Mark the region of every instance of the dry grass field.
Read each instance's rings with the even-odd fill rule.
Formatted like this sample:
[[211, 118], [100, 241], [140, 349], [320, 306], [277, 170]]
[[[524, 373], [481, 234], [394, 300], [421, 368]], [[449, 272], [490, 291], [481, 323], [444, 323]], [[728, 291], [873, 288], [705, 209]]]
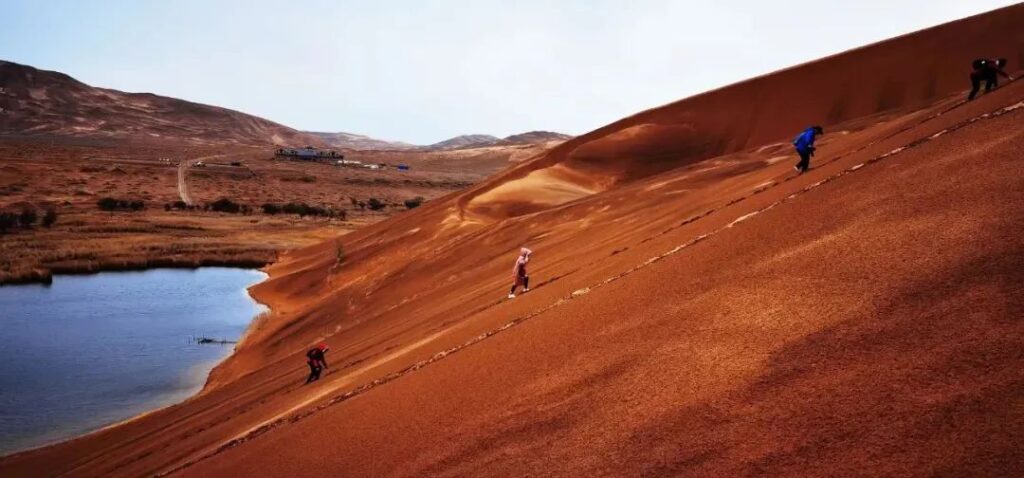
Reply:
[[[530, 147], [485, 148], [476, 152], [345, 152], [368, 162], [411, 165], [410, 171], [343, 168], [324, 163], [274, 160], [271, 148], [233, 145], [218, 147], [152, 142], [141, 144], [88, 139], [0, 138], [0, 212], [18, 214], [27, 209], [37, 212], [37, 222], [30, 227], [12, 227], [0, 236], [0, 283], [47, 282], [53, 273], [81, 273], [154, 267], [193, 267], [204, 265], [262, 266], [274, 261], [278, 252], [323, 241], [407, 210], [405, 201], [420, 198], [427, 201], [464, 188], [505, 167], [512, 156]], [[332, 211], [335, 217], [263, 214], [263, 204], [299, 203]], [[181, 199], [178, 183], [178, 164], [192, 160], [184, 176], [194, 209], [177, 209], [172, 206]], [[143, 203], [144, 209], [103, 211], [97, 203], [104, 198]], [[203, 210], [208, 205], [224, 197], [249, 211], [236, 214]], [[56, 223], [44, 228], [41, 219], [49, 209], [56, 214]], [[203, 166], [194, 164], [201, 157]]]

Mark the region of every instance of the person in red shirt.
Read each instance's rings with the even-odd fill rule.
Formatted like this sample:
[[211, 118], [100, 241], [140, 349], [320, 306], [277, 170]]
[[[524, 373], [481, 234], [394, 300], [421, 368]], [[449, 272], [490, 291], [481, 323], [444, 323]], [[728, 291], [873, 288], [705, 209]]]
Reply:
[[321, 343], [320, 345], [312, 349], [307, 352], [307, 364], [310, 368], [310, 374], [306, 382], [307, 384], [319, 379], [321, 374], [322, 370], [328, 368], [325, 356], [325, 354], [329, 349], [326, 343]]

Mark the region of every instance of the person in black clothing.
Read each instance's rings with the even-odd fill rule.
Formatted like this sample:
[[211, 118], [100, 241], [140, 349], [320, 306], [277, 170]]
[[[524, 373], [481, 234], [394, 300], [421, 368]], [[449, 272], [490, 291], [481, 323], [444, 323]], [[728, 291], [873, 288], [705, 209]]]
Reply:
[[972, 66], [973, 70], [970, 76], [972, 87], [967, 100], [974, 100], [981, 87], [981, 83], [985, 82], [985, 92], [989, 92], [998, 86], [998, 76], [1001, 76], [1011, 81], [1014, 79], [1004, 71], [1007, 61], [1004, 57], [996, 60], [988, 59], [979, 59], [972, 62]]
[[310, 374], [306, 382], [307, 384], [314, 381], [319, 380], [322, 370], [328, 367], [325, 357], [325, 353], [330, 349], [324, 342], [315, 348], [311, 349], [307, 352], [307, 363], [310, 368]]

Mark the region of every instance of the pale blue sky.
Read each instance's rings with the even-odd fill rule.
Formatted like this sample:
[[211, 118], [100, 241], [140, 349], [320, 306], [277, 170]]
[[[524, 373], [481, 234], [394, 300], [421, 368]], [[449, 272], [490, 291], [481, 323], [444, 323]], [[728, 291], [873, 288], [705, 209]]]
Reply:
[[69, 74], [89, 84], [135, 92], [151, 92], [240, 110], [304, 130], [343, 131], [423, 144], [466, 133], [505, 135], [538, 129], [581, 134], [632, 113], [739, 80], [882, 39], [1006, 5], [1014, 1], [966, 0], [620, 1], [535, 1], [443, 0], [375, 1], [90, 1], [0, 0], [0, 58]]

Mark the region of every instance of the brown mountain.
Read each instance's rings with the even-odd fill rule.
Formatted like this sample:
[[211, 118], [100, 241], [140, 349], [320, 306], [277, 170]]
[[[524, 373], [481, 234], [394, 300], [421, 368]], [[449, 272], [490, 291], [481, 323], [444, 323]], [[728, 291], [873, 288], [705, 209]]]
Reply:
[[398, 141], [390, 141], [373, 138], [368, 136], [342, 132], [331, 133], [327, 132], [304, 132], [310, 135], [318, 137], [330, 146], [340, 148], [366, 151], [383, 150], [406, 150], [415, 148], [418, 146]]
[[366, 151], [403, 151], [407, 150], [442, 151], [476, 148], [494, 146], [521, 145], [539, 145], [556, 141], [564, 141], [572, 138], [572, 136], [554, 132], [542, 131], [531, 131], [502, 138], [484, 134], [476, 134], [462, 135], [428, 145], [418, 145], [397, 141], [382, 140], [363, 135], [341, 132], [332, 133], [328, 132], [304, 132], [310, 135], [318, 137], [330, 146], [338, 148]]
[[564, 141], [573, 137], [572, 136], [559, 133], [544, 131], [532, 131], [509, 136], [505, 138], [499, 138], [491, 135], [479, 134], [462, 135], [444, 141], [421, 147], [424, 149], [433, 151], [462, 149], [494, 146], [517, 145], [542, 144], [554, 141]]
[[572, 138], [572, 136], [555, 132], [543, 131], [531, 131], [523, 133], [509, 136], [502, 140], [502, 144], [537, 144], [558, 141], [564, 141]]
[[0, 135], [64, 136], [124, 140], [170, 140], [201, 144], [235, 143], [242, 144], [323, 145], [318, 138], [262, 118], [231, 110], [148, 93], [130, 93], [87, 85], [65, 74], [0, 60], [0, 107], [4, 113], [0, 117]]
[[432, 150], [448, 150], [487, 146], [495, 144], [501, 140], [494, 136], [483, 134], [469, 134], [454, 137], [446, 140], [422, 147], [423, 149]]

